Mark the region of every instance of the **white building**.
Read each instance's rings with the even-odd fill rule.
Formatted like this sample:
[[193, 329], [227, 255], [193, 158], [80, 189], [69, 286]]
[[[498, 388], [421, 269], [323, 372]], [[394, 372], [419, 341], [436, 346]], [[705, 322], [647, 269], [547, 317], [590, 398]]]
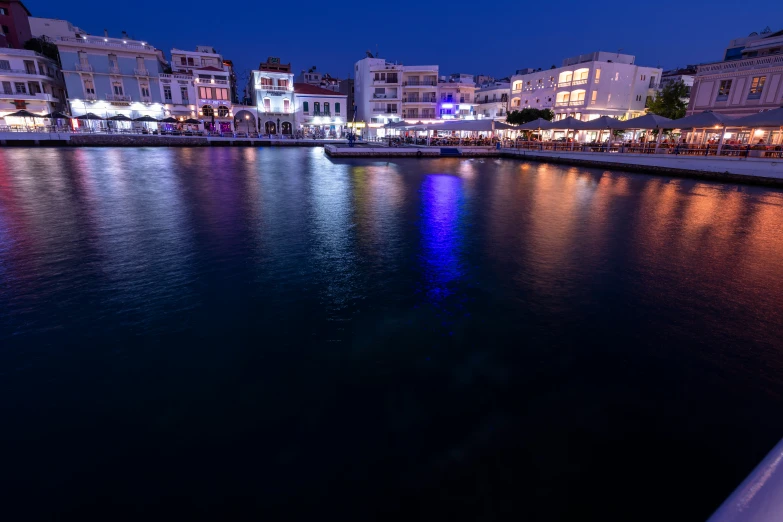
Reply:
[[269, 57], [266, 62], [260, 64], [258, 70], [252, 71], [248, 90], [252, 93], [252, 102], [259, 116], [259, 132], [271, 135], [292, 135], [295, 124], [294, 115], [294, 83], [290, 64], [282, 64], [278, 57]]
[[166, 63], [161, 51], [143, 41], [132, 40], [124, 32], [122, 37], [78, 35], [74, 36], [59, 36], [54, 42], [58, 47], [72, 115], [76, 116], [91, 112], [103, 117], [122, 115], [132, 119], [143, 116], [164, 117], [159, 79]]
[[438, 119], [474, 119], [476, 105], [474, 100], [476, 88], [472, 75], [452, 75], [452, 78], [441, 78], [438, 84], [438, 95], [439, 101], [437, 111]]
[[783, 31], [775, 32], [767, 31], [760, 34], [753, 34], [748, 37], [733, 40], [725, 52], [723, 61], [705, 64], [698, 66], [687, 113], [688, 115], [708, 110], [732, 116], [744, 116], [779, 107], [783, 104]]
[[597, 52], [565, 59], [559, 68], [535, 71], [511, 76], [510, 111], [527, 108], [554, 109], [555, 121], [570, 116], [585, 121], [605, 116], [628, 119], [644, 114], [648, 97], [654, 96], [662, 74], [661, 68], [636, 66], [634, 56], [607, 52]]
[[390, 122], [399, 121], [402, 115], [401, 107], [402, 101], [402, 85], [404, 69], [402, 65], [388, 62], [383, 58], [367, 57], [355, 63], [354, 103], [357, 109], [356, 120], [366, 122], [369, 135], [384, 136], [382, 126]]
[[413, 123], [420, 121], [433, 120], [437, 118], [436, 112], [438, 93], [437, 89], [438, 81], [438, 65], [425, 65], [417, 66], [403, 66], [402, 81], [402, 118]]
[[494, 81], [483, 86], [476, 91], [475, 96], [476, 110], [477, 118], [482, 119], [486, 119], [505, 120], [508, 112], [508, 99], [510, 87], [510, 82]]
[[322, 134], [326, 137], [342, 137], [347, 119], [347, 95], [317, 86], [304, 83], [294, 83], [295, 113], [296, 128], [306, 135], [311, 133]]
[[302, 83], [319, 87], [336, 92], [341, 92], [341, 80], [330, 75], [331, 74], [318, 72], [314, 66], [309, 69], [300, 71], [302, 72], [294, 79], [294, 83]]
[[0, 118], [4, 118], [6, 125], [18, 125], [33, 124], [33, 121], [25, 121], [19, 118], [5, 118], [6, 115], [21, 110], [26, 110], [41, 115], [65, 110], [65, 90], [62, 75], [56, 62], [33, 51], [20, 49], [0, 48], [0, 113]]
[[90, 34], [77, 27], [65, 20], [48, 18], [30, 17], [28, 19], [31, 31], [32, 37], [40, 37], [44, 36], [52, 40], [56, 40], [59, 37], [67, 36], [74, 37], [78, 34], [81, 35], [87, 35]]
[[203, 120], [206, 128], [219, 132], [232, 132], [235, 115], [233, 87], [231, 81], [232, 72], [225, 62], [224, 58], [210, 46], [197, 46], [196, 51], [188, 51], [175, 48], [171, 50], [171, 64], [172, 74], [161, 74], [161, 93], [167, 115], [179, 118], [195, 118]]

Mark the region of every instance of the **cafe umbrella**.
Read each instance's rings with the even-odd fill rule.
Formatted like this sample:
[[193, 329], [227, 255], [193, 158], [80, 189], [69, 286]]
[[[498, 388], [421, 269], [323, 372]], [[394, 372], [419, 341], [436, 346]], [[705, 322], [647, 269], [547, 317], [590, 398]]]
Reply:
[[[134, 122], [149, 123], [158, 123], [159, 120], [153, 117], [148, 115], [143, 115], [145, 116], [138, 117], [133, 119]], [[145, 126], [144, 126], [144, 128], [149, 128]]]
[[42, 118], [42, 116], [31, 112], [26, 110], [19, 110], [15, 112], [7, 115], [6, 114], [5, 118], [10, 117], [14, 117], [23, 118], [25, 121], [25, 126], [27, 126], [27, 119], [29, 118], [33, 119], [33, 125], [35, 125], [35, 119]]
[[[81, 115], [76, 117], [77, 120], [96, 121], [101, 121], [105, 119], [93, 113], [87, 113], [83, 115]], [[88, 128], [90, 128], [91, 129], [92, 128], [88, 126]]]

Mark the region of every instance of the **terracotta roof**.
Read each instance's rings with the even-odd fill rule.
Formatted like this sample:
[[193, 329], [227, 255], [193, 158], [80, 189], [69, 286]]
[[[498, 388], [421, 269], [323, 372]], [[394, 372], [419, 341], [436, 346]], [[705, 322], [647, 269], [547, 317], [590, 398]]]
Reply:
[[297, 94], [311, 95], [334, 96], [345, 96], [347, 95], [317, 86], [304, 83], [294, 83], [294, 92]]

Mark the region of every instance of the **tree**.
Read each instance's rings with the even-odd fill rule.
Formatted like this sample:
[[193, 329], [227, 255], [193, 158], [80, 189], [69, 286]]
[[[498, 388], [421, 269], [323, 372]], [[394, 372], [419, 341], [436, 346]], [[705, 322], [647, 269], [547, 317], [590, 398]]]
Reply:
[[530, 122], [540, 118], [550, 121], [554, 118], [554, 113], [549, 109], [544, 109], [526, 108], [519, 111], [513, 111], [507, 114], [507, 123], [515, 125], [518, 125]]
[[45, 37], [40, 37], [36, 38], [32, 38], [24, 43], [23, 47], [27, 50], [31, 50], [39, 53], [51, 59], [60, 64], [60, 59], [58, 50], [56, 45], [47, 38]]
[[687, 87], [681, 79], [680, 81], [667, 83], [658, 94], [657, 96], [648, 102], [648, 112], [654, 114], [673, 119], [684, 118], [687, 106], [683, 99], [688, 97], [688, 91]]

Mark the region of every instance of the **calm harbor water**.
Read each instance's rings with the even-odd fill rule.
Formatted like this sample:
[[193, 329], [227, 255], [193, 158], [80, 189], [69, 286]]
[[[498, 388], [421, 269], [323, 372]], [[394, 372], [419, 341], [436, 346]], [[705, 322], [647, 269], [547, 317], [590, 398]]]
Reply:
[[378, 520], [705, 520], [783, 434], [783, 191], [494, 159], [329, 160], [320, 149], [34, 149], [0, 149], [0, 383], [3, 519], [60, 520], [99, 515], [108, 520], [172, 519]]

